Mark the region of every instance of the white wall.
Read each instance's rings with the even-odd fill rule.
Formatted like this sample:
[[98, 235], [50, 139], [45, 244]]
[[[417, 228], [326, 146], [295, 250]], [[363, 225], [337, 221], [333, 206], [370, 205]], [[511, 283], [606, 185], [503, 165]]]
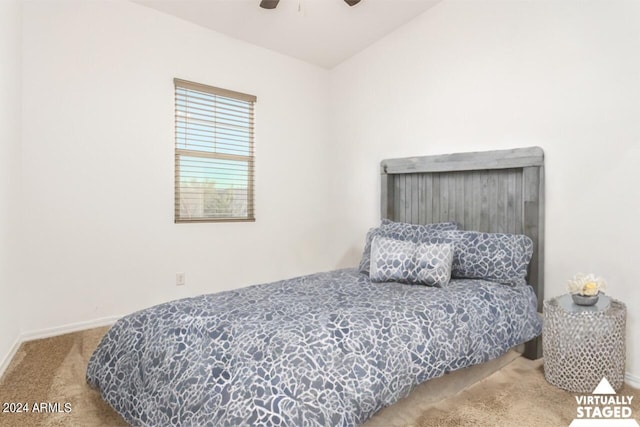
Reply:
[[384, 158], [496, 149], [535, 145], [543, 147], [546, 154], [546, 297], [564, 294], [567, 279], [577, 272], [594, 272], [609, 281], [609, 294], [628, 304], [627, 371], [640, 378], [640, 288], [637, 284], [637, 247], [640, 237], [637, 221], [640, 211], [640, 47], [640, 1], [577, 1], [555, 2], [525, 1], [444, 1], [331, 72], [332, 138], [340, 148], [334, 187], [341, 186], [341, 203], [348, 207], [334, 247], [346, 248], [342, 264], [355, 264], [365, 231], [379, 221], [379, 161]]
[[[326, 70], [238, 41], [127, 1], [81, 1], [31, 1], [24, 3], [24, 85], [23, 168], [26, 269], [24, 281], [30, 285], [28, 309], [21, 320], [26, 332], [123, 314], [170, 299], [211, 292], [333, 268], [328, 252], [329, 190], [323, 178], [331, 153], [328, 147], [328, 74]], [[186, 79], [256, 95], [256, 199], [257, 219], [256, 223], [173, 224], [173, 77]], [[175, 287], [175, 272], [186, 272], [186, 287]]]
[[16, 320], [19, 315], [19, 308], [23, 300], [20, 296], [21, 283], [17, 266], [19, 242], [18, 230], [20, 225], [18, 212], [20, 204], [20, 130], [21, 126], [20, 119], [21, 108], [20, 89], [21, 74], [20, 59], [20, 38], [21, 30], [20, 3], [16, 0], [0, 1], [0, 56], [1, 60], [0, 73], [0, 374], [2, 370], [2, 362], [10, 352], [20, 333], [19, 324]]

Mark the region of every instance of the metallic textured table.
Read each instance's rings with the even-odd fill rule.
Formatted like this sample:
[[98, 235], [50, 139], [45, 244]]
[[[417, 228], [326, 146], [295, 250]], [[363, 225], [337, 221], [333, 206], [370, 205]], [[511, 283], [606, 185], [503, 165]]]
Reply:
[[543, 306], [544, 323], [542, 335], [545, 379], [550, 383], [565, 390], [578, 393], [592, 393], [604, 376], [616, 391], [620, 390], [624, 382], [625, 362], [625, 342], [626, 308], [623, 303], [606, 296], [601, 296], [597, 304], [593, 306], [579, 306], [573, 303], [569, 294], [544, 301]]

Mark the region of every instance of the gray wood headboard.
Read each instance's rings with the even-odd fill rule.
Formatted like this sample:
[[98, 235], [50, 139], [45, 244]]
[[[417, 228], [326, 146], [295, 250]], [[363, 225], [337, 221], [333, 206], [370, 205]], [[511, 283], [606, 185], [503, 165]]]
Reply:
[[[527, 281], [535, 290], [538, 300], [538, 311], [541, 312], [544, 295], [544, 152], [539, 146], [506, 150], [462, 153], [383, 160], [381, 164], [381, 212], [382, 218], [411, 223], [420, 224], [447, 221], [457, 221], [463, 229], [491, 232], [526, 234], [534, 241], [534, 251], [528, 273]], [[539, 339], [529, 342], [525, 347], [525, 355], [530, 358], [540, 358], [542, 350]]]

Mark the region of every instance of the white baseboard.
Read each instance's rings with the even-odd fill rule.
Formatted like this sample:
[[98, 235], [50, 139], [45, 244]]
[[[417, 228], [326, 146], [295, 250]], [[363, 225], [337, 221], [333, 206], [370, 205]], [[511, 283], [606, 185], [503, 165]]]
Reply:
[[628, 372], [625, 375], [625, 382], [630, 386], [637, 389], [640, 389], [640, 376], [635, 375]]
[[9, 352], [0, 364], [0, 376], [1, 378], [8, 367], [11, 361], [16, 354], [22, 342], [21, 338], [22, 337], [18, 336], [9, 351]]
[[123, 316], [113, 316], [93, 320], [64, 325], [57, 327], [39, 330], [24, 332], [18, 336], [9, 352], [0, 364], [0, 377], [4, 374], [14, 356], [15, 356], [21, 344], [28, 341], [56, 336], [79, 331], [93, 328], [113, 325], [113, 324]]
[[64, 325], [57, 327], [33, 331], [23, 332], [20, 337], [22, 342], [51, 337], [93, 328], [113, 325], [116, 321], [123, 316], [114, 316], [112, 317], [101, 318], [87, 321]]

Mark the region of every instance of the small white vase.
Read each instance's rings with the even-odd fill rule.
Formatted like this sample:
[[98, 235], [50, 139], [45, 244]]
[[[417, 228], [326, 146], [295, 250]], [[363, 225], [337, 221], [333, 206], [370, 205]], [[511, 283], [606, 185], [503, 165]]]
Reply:
[[572, 294], [572, 298], [574, 303], [581, 306], [590, 306], [594, 305], [598, 302], [600, 293], [599, 291], [598, 294], [594, 295], [588, 295]]

